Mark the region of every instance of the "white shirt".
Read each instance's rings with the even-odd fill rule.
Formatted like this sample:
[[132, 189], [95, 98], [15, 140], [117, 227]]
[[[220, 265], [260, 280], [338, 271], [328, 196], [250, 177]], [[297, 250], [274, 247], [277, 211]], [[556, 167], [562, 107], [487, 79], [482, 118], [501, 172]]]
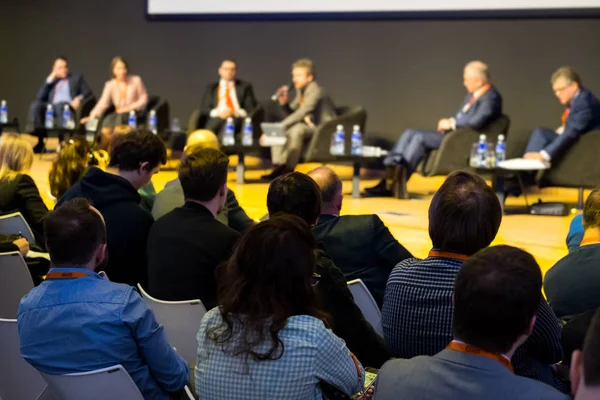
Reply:
[[[473, 97], [478, 98], [481, 96], [483, 91], [486, 90], [486, 86], [489, 84], [486, 84], [471, 94]], [[450, 117], [449, 119], [451, 123], [451, 130], [456, 130], [456, 120], [454, 117]], [[463, 107], [462, 112], [465, 113], [470, 108], [471, 104], [467, 104]]]
[[210, 111], [210, 117], [215, 118], [218, 116], [218, 112], [223, 109], [228, 109], [226, 101], [226, 90], [230, 89], [230, 95], [234, 108], [234, 112], [242, 118], [247, 117], [247, 112], [243, 109], [240, 106], [235, 88], [235, 81], [230, 81], [228, 82], [222, 79], [219, 82], [218, 93], [218, 97], [219, 101], [217, 107]]

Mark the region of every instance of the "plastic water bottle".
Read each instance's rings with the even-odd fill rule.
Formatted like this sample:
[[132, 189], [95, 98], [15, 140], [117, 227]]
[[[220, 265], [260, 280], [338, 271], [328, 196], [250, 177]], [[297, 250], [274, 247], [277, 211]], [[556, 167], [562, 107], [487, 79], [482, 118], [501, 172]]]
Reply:
[[253, 144], [253, 129], [252, 122], [250, 118], [246, 118], [244, 124], [242, 138], [242, 145], [245, 146], [252, 146]]
[[53, 129], [54, 127], [54, 110], [52, 105], [48, 104], [46, 108], [45, 117], [45, 128], [48, 129]]
[[148, 117], [148, 130], [155, 134], [157, 134], [157, 119], [156, 112], [155, 110], [151, 110]]
[[487, 164], [487, 142], [486, 135], [482, 133], [479, 137], [479, 141], [478, 143], [477, 150], [478, 162], [479, 160], [478, 166], [481, 168], [486, 168]]
[[345, 134], [344, 130], [343, 125], [337, 125], [336, 131], [333, 135], [331, 143], [330, 152], [333, 155], [344, 155], [345, 149]]
[[8, 123], [8, 115], [7, 104], [6, 100], [2, 100], [0, 103], [0, 124], [4, 124]]
[[63, 108], [63, 116], [62, 114], [63, 120], [63, 128], [66, 129], [73, 129], [74, 127], [74, 122], [71, 110], [68, 104], [65, 104]]
[[128, 126], [133, 129], [136, 129], [137, 127], [137, 119], [136, 114], [134, 110], [132, 110], [129, 112], [128, 121]]
[[235, 129], [234, 122], [232, 117], [228, 117], [226, 121], [222, 142], [224, 146], [231, 146], [235, 144]]
[[354, 125], [352, 134], [351, 139], [351, 154], [356, 156], [360, 156], [362, 153], [362, 135], [360, 131], [360, 126], [358, 125]]
[[497, 167], [500, 163], [506, 159], [506, 146], [505, 139], [504, 135], [500, 134], [498, 137], [498, 140], [496, 144], [496, 150], [495, 148], [496, 158], [496, 165]]

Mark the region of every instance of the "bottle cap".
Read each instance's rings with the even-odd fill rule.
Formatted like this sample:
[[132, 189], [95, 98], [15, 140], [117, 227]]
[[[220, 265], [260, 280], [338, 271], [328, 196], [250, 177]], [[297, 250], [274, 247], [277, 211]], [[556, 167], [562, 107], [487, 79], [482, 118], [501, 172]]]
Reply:
[[360, 126], [358, 125], [354, 125], [353, 128], [353, 130], [360, 130]]
[[499, 140], [504, 140], [505, 138], [506, 137], [502, 134], [498, 135], [498, 137]]
[[250, 119], [249, 117], [245, 119], [245, 123], [251, 123], [251, 117]]
[[340, 125], [337, 125], [336, 129], [339, 130], [343, 130], [343, 125], [339, 124]]
[[486, 135], [484, 134], [482, 134], [479, 136], [479, 140], [484, 140], [486, 139]]

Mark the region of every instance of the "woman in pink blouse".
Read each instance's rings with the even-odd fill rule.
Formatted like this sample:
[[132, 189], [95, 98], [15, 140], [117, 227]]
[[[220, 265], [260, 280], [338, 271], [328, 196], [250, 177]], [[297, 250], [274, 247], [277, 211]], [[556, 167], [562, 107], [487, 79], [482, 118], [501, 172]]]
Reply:
[[126, 124], [129, 111], [135, 111], [138, 116], [140, 112], [144, 111], [148, 102], [148, 95], [141, 78], [135, 75], [129, 75], [128, 70], [128, 64], [122, 57], [115, 57], [111, 63], [111, 71], [112, 79], [106, 82], [100, 99], [88, 117], [82, 119], [80, 123], [84, 123], [91, 118], [100, 118], [112, 104], [115, 108], [115, 112], [105, 116], [102, 123], [102, 135], [100, 148], [105, 148], [109, 145], [113, 132], [115, 126]]

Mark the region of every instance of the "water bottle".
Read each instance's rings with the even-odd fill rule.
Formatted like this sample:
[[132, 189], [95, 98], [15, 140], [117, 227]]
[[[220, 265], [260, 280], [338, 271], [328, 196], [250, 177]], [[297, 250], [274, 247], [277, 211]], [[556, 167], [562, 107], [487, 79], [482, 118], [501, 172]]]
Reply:
[[505, 139], [504, 135], [500, 134], [498, 137], [498, 141], [497, 141], [495, 153], [496, 153], [496, 165], [497, 167], [500, 163], [506, 159], [506, 146]]
[[235, 144], [235, 131], [234, 122], [232, 117], [228, 117], [226, 121], [223, 138], [222, 142], [224, 146], [231, 146]]
[[360, 131], [360, 126], [358, 125], [354, 125], [352, 134], [351, 139], [351, 154], [356, 156], [360, 156], [362, 153], [362, 135]]
[[148, 130], [155, 134], [157, 134], [157, 119], [156, 112], [155, 110], [151, 110], [149, 114], [148, 121]]
[[345, 149], [345, 134], [344, 129], [342, 125], [337, 125], [336, 131], [334, 132], [331, 143], [330, 152], [333, 155], [344, 155]]
[[6, 100], [2, 100], [0, 103], [0, 124], [4, 124], [8, 123], [8, 117], [7, 104]]
[[481, 168], [486, 168], [487, 166], [487, 144], [486, 135], [482, 133], [479, 137], [479, 141], [478, 143], [477, 150], [478, 162], [479, 160], [478, 166]]
[[128, 126], [132, 129], [136, 129], [137, 127], [137, 119], [136, 114], [134, 110], [132, 110], [129, 112], [128, 121]]
[[252, 146], [253, 144], [253, 131], [252, 122], [250, 118], [246, 118], [244, 124], [243, 130], [242, 141], [243, 146]]
[[45, 117], [45, 128], [48, 129], [53, 129], [54, 127], [54, 110], [52, 105], [48, 104], [46, 108]]
[[74, 122], [71, 110], [68, 104], [65, 104], [63, 108], [63, 116], [62, 114], [63, 120], [63, 128], [66, 129], [73, 129], [74, 127]]

